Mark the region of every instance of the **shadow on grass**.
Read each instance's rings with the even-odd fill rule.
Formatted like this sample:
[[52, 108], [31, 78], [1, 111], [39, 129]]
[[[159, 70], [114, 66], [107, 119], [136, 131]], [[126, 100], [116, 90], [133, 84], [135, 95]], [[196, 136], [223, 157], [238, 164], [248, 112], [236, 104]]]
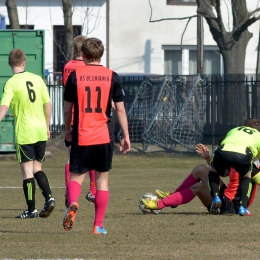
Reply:
[[10, 209], [4, 208], [6, 209], [0, 209], [0, 211], [5, 211], [3, 212], [10, 211], [16, 211], [25, 210], [23, 209], [12, 209], [14, 208]]
[[237, 214], [219, 214], [217, 215], [211, 214], [207, 212], [161, 212], [158, 214], [148, 213], [144, 214], [140, 213], [126, 213], [129, 215], [145, 215], [149, 216], [154, 215], [154, 216], [161, 215], [176, 215], [193, 216], [191, 215], [197, 216], [201, 216], [216, 217], [214, 216], [220, 217], [233, 216], [237, 216]]
[[140, 215], [138, 216], [143, 215], [201, 215], [199, 216], [204, 215], [212, 215], [206, 212], [160, 212], [159, 214], [149, 213], [144, 214], [140, 213], [125, 213], [128, 215]]

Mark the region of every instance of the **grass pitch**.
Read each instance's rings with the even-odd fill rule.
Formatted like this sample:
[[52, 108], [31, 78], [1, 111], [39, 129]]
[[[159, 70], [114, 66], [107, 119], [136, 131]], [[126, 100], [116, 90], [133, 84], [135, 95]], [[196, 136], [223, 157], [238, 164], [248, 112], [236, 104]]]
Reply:
[[[197, 164], [204, 163], [200, 156], [187, 154], [170, 154], [161, 152], [157, 153], [142, 154], [138, 152], [131, 152], [125, 156], [115, 153], [109, 182], [110, 190], [110, 199], [104, 225], [108, 232], [108, 235], [96, 236], [91, 234], [94, 217], [94, 205], [84, 199], [89, 187], [88, 179], [86, 179], [79, 202], [79, 209], [74, 226], [69, 232], [63, 231], [62, 220], [65, 212], [64, 199], [64, 168], [67, 158], [67, 150], [62, 146], [49, 145], [48, 150], [52, 151], [52, 156], [43, 163], [43, 169], [48, 175], [56, 202], [56, 207], [48, 219], [27, 219], [23, 220], [13, 218], [26, 208], [19, 165], [16, 161], [6, 158], [0, 160], [0, 196], [1, 200], [0, 213], [0, 259], [123, 259], [165, 259], [191, 260], [198, 259], [260, 259], [259, 252], [259, 235], [260, 203], [258, 194], [250, 209], [253, 215], [252, 217], [228, 216], [218, 216], [210, 215], [196, 197], [191, 203], [173, 209], [169, 208], [163, 209], [159, 215], [143, 215], [138, 207], [138, 198], [146, 192], [152, 192], [156, 189], [171, 191], [175, 189]], [[43, 206], [44, 200], [38, 188], [36, 194], [36, 205], [39, 212]]]

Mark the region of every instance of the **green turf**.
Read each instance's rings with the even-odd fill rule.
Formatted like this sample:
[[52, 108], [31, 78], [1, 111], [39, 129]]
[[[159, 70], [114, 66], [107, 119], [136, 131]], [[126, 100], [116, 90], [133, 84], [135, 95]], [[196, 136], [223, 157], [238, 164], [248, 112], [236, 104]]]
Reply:
[[[14, 160], [0, 158], [0, 196], [1, 200], [0, 213], [0, 259], [138, 259], [170, 259], [189, 260], [200, 259], [259, 259], [259, 253], [258, 248], [260, 235], [258, 221], [260, 217], [260, 205], [258, 195], [251, 209], [253, 217], [227, 216], [216, 216], [208, 214], [206, 210], [197, 198], [187, 205], [182, 205], [175, 209], [168, 208], [163, 210], [159, 215], [143, 215], [138, 207], [138, 198], [146, 192], [153, 192], [157, 188], [162, 190], [169, 191], [173, 190], [196, 165], [204, 162], [199, 156], [161, 153], [142, 154], [137, 152], [132, 152], [125, 156], [119, 154], [115, 154], [109, 181], [110, 191], [110, 200], [104, 224], [108, 231], [108, 235], [96, 236], [91, 234], [94, 216], [94, 205], [85, 199], [89, 183], [86, 179], [79, 202], [80, 208], [73, 228], [68, 232], [64, 231], [62, 225], [62, 219], [65, 212], [64, 199], [64, 168], [67, 158], [66, 148], [60, 147], [50, 147], [53, 156], [45, 161], [42, 167], [49, 177], [57, 205], [50, 217], [46, 219], [30, 219], [22, 220], [13, 218], [26, 208], [23, 192], [21, 188], [22, 182], [18, 163]], [[36, 198], [37, 209], [41, 211], [44, 201], [38, 188]]]

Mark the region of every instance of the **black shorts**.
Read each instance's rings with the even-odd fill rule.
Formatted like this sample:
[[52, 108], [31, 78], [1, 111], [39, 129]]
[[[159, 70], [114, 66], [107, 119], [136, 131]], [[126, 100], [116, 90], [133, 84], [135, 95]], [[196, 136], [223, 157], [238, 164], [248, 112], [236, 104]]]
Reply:
[[254, 176], [260, 171], [254, 163], [253, 162], [253, 167], [251, 175], [252, 178]]
[[238, 209], [239, 205], [234, 204], [233, 201], [231, 203], [230, 200], [224, 195], [219, 194], [221, 195], [219, 196], [222, 202], [222, 205], [220, 209], [220, 213], [223, 214], [236, 214], [238, 213]]
[[[237, 214], [238, 212], [239, 202], [238, 204], [231, 202], [230, 201], [225, 195], [221, 194], [219, 194], [219, 196], [221, 200], [222, 204], [220, 210], [220, 214]], [[208, 211], [209, 213], [210, 211], [210, 206], [207, 207]]]
[[245, 154], [237, 153], [236, 152], [224, 151], [222, 150], [223, 146], [219, 146], [215, 151], [213, 157], [211, 161], [211, 165], [216, 171], [220, 176], [224, 176], [225, 170], [230, 170], [231, 167], [235, 168], [242, 178], [246, 176], [252, 169], [253, 165], [252, 161], [253, 157], [251, 150], [248, 148], [246, 148]]
[[[72, 141], [68, 141], [65, 139], [64, 138], [65, 147], [70, 147], [72, 145]], [[71, 129], [73, 129], [73, 127], [71, 124]]]
[[46, 145], [46, 141], [39, 141], [39, 142], [32, 144], [21, 145], [19, 144], [16, 145], [17, 158], [18, 162], [26, 162], [35, 160], [41, 162], [45, 160], [45, 153]]
[[67, 141], [65, 138], [64, 142], [66, 147], [70, 147], [72, 143], [71, 141]]
[[70, 172], [75, 173], [85, 173], [90, 170], [95, 170], [101, 172], [108, 172], [112, 167], [112, 162], [114, 142], [109, 142], [111, 143], [97, 145], [87, 146], [79, 146], [73, 143], [72, 143], [71, 147], [70, 156]]

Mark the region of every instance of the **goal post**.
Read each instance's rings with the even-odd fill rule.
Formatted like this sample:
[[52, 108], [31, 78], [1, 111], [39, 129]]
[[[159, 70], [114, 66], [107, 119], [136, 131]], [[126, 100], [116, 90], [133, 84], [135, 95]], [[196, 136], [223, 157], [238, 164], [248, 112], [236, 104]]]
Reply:
[[[203, 80], [198, 75], [188, 76], [176, 76], [176, 77], [164, 75], [155, 77], [146, 77], [141, 84], [133, 102], [127, 114], [129, 127], [129, 131], [132, 147], [140, 151], [146, 151], [150, 145], [154, 145], [169, 151], [182, 149], [194, 150], [195, 145], [201, 141], [205, 122], [206, 102], [206, 88]], [[121, 131], [119, 131], [118, 136], [120, 140]]]

